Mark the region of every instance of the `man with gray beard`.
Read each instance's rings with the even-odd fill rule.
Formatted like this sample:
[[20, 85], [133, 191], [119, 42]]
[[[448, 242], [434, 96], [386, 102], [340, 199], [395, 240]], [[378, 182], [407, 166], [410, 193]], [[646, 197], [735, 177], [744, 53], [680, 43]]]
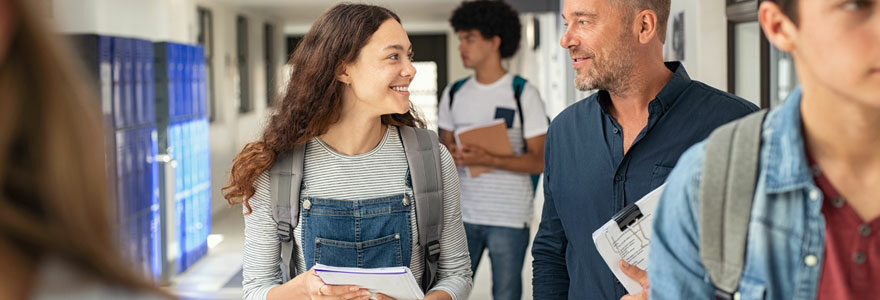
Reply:
[[[540, 227], [533, 244], [533, 299], [619, 299], [627, 293], [607, 267], [594, 245], [591, 234], [620, 211], [662, 184], [684, 150], [707, 137], [715, 128], [758, 110], [752, 103], [691, 79], [680, 62], [664, 62], [662, 52], [671, 0], [565, 0], [563, 7], [563, 17], [567, 26], [559, 45], [569, 50], [577, 75], [575, 83], [579, 90], [599, 90], [595, 94], [572, 105], [554, 119], [546, 136], [544, 189], [545, 199]], [[635, 276], [645, 273], [622, 263], [626, 273]]]

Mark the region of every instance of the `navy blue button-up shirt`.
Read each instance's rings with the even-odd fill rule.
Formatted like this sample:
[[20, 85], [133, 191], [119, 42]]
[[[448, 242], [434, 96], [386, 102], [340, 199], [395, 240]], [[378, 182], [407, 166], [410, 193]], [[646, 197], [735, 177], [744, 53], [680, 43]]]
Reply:
[[759, 109], [750, 102], [690, 79], [681, 63], [674, 62], [665, 64], [674, 74], [657, 96], [650, 102], [648, 123], [636, 138], [628, 152], [624, 155], [621, 125], [607, 112], [612, 100], [607, 92], [601, 91], [572, 105], [554, 119], [546, 136], [544, 193], [545, 197], [541, 223], [533, 244], [533, 299], [618, 299], [627, 293], [616, 279], [596, 249], [591, 234], [627, 205], [631, 204], [662, 184], [682, 153], [692, 145], [706, 138], [715, 128]]

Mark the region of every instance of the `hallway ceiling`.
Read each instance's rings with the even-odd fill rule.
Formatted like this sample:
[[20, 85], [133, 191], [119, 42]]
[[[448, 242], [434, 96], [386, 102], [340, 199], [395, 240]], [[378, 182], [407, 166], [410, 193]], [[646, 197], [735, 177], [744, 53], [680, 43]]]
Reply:
[[[289, 24], [309, 24], [323, 12], [335, 3], [344, 2], [340, 0], [210, 0], [215, 2], [242, 7], [252, 11], [282, 19]], [[398, 14], [404, 22], [443, 22], [447, 21], [452, 11], [461, 1], [455, 0], [373, 0], [371, 1], [346, 1], [350, 2], [359, 2], [380, 5], [390, 9]]]

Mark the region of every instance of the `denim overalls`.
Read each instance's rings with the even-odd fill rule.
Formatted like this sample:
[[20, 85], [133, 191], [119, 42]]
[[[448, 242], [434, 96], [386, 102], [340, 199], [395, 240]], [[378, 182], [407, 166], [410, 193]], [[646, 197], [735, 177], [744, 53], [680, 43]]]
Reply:
[[302, 232], [302, 245], [306, 269], [310, 269], [318, 263], [330, 266], [370, 268], [409, 266], [411, 261], [412, 241], [412, 186], [408, 170], [407, 172], [406, 189], [400, 194], [384, 197], [352, 201], [346, 200], [306, 197], [300, 198], [300, 209]]

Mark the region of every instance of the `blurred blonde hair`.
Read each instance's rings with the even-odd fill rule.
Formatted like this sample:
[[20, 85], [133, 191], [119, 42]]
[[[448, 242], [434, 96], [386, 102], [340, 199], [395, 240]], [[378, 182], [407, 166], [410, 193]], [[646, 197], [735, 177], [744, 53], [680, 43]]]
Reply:
[[112, 224], [114, 207], [108, 191], [99, 102], [72, 57], [72, 52], [50, 28], [28, 0], [10, 0], [9, 5], [17, 19], [5, 57], [0, 58], [0, 240], [31, 259], [33, 266], [50, 256], [61, 258], [111, 284], [137, 291], [162, 293], [125, 264], [115, 241], [116, 231]]

